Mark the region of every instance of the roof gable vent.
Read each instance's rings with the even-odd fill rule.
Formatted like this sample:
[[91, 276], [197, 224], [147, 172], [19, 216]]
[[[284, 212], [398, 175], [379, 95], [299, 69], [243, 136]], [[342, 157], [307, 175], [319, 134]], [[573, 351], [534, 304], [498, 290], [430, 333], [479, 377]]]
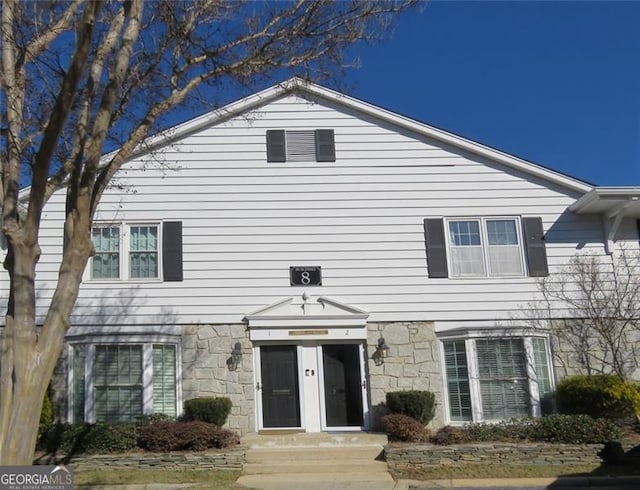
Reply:
[[286, 141], [287, 161], [316, 161], [316, 151], [315, 130], [297, 130], [295, 131], [286, 131]]

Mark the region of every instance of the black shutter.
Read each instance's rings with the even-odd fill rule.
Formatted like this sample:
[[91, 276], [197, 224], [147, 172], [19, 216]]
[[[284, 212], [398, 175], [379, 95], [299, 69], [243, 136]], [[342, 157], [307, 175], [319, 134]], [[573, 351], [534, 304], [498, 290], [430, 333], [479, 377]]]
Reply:
[[335, 162], [336, 158], [335, 152], [334, 129], [317, 129], [315, 132], [316, 154], [316, 162]]
[[286, 162], [285, 132], [284, 130], [267, 130], [267, 162]]
[[182, 225], [182, 222], [178, 221], [176, 222], [163, 222], [163, 269], [164, 281], [183, 281]]
[[428, 277], [433, 278], [447, 278], [448, 274], [446, 250], [446, 245], [444, 229], [444, 223], [443, 219], [424, 219], [425, 238], [428, 272]]
[[525, 242], [527, 262], [528, 262], [529, 275], [533, 277], [544, 277], [549, 275], [546, 250], [542, 220], [540, 217], [528, 217], [523, 219], [523, 227]]

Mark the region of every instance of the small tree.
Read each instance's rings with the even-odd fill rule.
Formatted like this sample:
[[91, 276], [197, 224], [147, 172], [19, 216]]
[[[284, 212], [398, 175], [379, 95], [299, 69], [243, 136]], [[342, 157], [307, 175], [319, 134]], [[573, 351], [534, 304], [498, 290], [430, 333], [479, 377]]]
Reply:
[[640, 253], [623, 247], [612, 257], [603, 257], [590, 254], [574, 255], [569, 265], [557, 273], [546, 277], [539, 282], [539, 288], [543, 298], [542, 307], [537, 305], [532, 308], [535, 322], [544, 322], [550, 327], [557, 354], [568, 348], [576, 358], [578, 370], [585, 374], [614, 374], [626, 380], [637, 366], [637, 353], [636, 342], [640, 333]]
[[[6, 267], [9, 277], [9, 292], [4, 327], [0, 329], [0, 465], [31, 464], [43, 399], [60, 353], [87, 261], [92, 254], [91, 225], [99, 201], [119, 169], [142, 149], [147, 136], [167, 127], [177, 111], [214, 109], [226, 93], [245, 93], [290, 76], [336, 81], [350, 63], [345, 55], [355, 43], [386, 39], [395, 16], [417, 2], [413, 0], [346, 1], [306, 0], [248, 2], [217, 0], [0, 0], [0, 146], [2, 229], [7, 245]], [[64, 248], [55, 291], [43, 317], [36, 317], [36, 268], [40, 255], [40, 225], [45, 204], [59, 190], [66, 193]], [[24, 202], [19, 190], [26, 184], [29, 188]]]

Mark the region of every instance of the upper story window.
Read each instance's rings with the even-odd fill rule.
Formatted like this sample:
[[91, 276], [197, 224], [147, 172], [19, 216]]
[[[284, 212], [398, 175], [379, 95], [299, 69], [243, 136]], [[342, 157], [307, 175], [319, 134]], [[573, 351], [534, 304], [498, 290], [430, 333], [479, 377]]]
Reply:
[[159, 224], [134, 225], [120, 224], [105, 226], [99, 225], [92, 230], [92, 236], [95, 252], [91, 265], [91, 279], [159, 279], [159, 266], [158, 262], [159, 246], [158, 238], [159, 232]]
[[90, 262], [90, 280], [152, 280], [183, 281], [182, 238], [182, 222], [165, 222], [161, 223], [120, 223], [98, 224], [91, 230], [95, 253]]
[[517, 277], [527, 275], [534, 277], [543, 277], [549, 275], [542, 219], [538, 217], [475, 217], [471, 218], [428, 218], [424, 220], [424, 225], [428, 272], [430, 278], [465, 277]]
[[520, 276], [524, 275], [523, 251], [519, 223], [516, 218], [483, 219], [454, 219], [448, 220], [449, 259], [451, 267], [451, 275], [455, 277], [498, 276]]
[[314, 130], [267, 130], [267, 162], [332, 162], [336, 161], [335, 150], [334, 129], [318, 129]]

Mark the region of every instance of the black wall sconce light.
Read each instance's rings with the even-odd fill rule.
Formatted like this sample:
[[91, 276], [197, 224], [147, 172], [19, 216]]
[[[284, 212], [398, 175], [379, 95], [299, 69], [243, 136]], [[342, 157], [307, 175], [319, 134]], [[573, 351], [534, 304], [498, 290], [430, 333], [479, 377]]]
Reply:
[[384, 338], [381, 336], [378, 340], [376, 349], [372, 357], [376, 365], [380, 365], [384, 363], [384, 359], [388, 357], [389, 349], [390, 349], [386, 343]]
[[231, 352], [231, 356], [227, 360], [227, 364], [229, 371], [233, 371], [237, 370], [242, 360], [242, 348], [240, 342], [236, 342]]

